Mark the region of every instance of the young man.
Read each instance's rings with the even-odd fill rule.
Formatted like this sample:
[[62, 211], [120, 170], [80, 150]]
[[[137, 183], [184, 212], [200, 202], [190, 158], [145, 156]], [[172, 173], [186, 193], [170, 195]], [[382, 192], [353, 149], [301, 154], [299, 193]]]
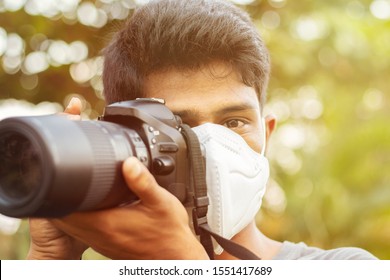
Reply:
[[[169, 108], [196, 131], [204, 131], [205, 124], [216, 124], [211, 129], [221, 131], [230, 137], [244, 139], [249, 148], [244, 148], [266, 170], [268, 166], [263, 154], [268, 140], [275, 126], [275, 117], [262, 115], [270, 69], [269, 54], [262, 40], [247, 14], [226, 1], [196, 0], [189, 1], [173, 0], [153, 1], [138, 9], [114, 38], [105, 51], [105, 63], [103, 77], [105, 98], [108, 103], [134, 99], [139, 97], [164, 99]], [[173, 195], [158, 185], [149, 171], [136, 158], [128, 158], [123, 165], [123, 174], [128, 186], [140, 199], [139, 203], [105, 210], [72, 214], [62, 219], [30, 219], [31, 245], [28, 257], [32, 259], [79, 259], [86, 248], [91, 247], [105, 256], [115, 259], [207, 259], [208, 255], [192, 231], [186, 209]], [[363, 250], [355, 248], [344, 248], [326, 251], [300, 244], [274, 241], [262, 234], [255, 224], [255, 213], [260, 206], [265, 183], [268, 175], [265, 171], [253, 188], [250, 181], [244, 180], [209, 193], [210, 207], [215, 209], [217, 202], [234, 188], [243, 201], [233, 207], [234, 200], [228, 201], [217, 214], [211, 210], [215, 228], [229, 220], [231, 215], [252, 203], [253, 193], [260, 199], [250, 212], [243, 210], [243, 217], [239, 216], [238, 227], [223, 224], [222, 235], [248, 249], [262, 259], [374, 259], [372, 255]], [[72, 115], [80, 114], [80, 101], [72, 100], [65, 112]], [[228, 252], [219, 250], [215, 259], [235, 259]], [[246, 222], [240, 223], [242, 217]]]

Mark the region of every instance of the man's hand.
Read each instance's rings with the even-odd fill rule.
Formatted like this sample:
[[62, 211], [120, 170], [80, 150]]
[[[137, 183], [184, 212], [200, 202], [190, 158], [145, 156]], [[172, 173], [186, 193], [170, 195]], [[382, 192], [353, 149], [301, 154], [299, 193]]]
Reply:
[[[80, 259], [81, 255], [87, 248], [87, 246], [81, 242], [66, 234], [55, 226], [50, 220], [44, 219], [30, 218], [29, 220], [31, 241], [30, 242], [30, 247], [27, 258], [30, 259]], [[80, 100], [76, 98], [73, 98], [65, 110], [62, 114], [67, 115], [70, 119], [79, 120], [82, 106]]]
[[166, 190], [158, 185], [154, 178], [144, 165], [135, 158], [131, 157], [124, 162], [122, 171], [130, 190], [134, 192], [141, 200], [130, 205], [99, 211], [76, 213], [70, 215], [62, 219], [56, 219], [52, 221], [58, 228], [84, 242], [98, 252], [112, 259], [208, 259], [207, 254], [190, 229], [188, 222], [188, 215], [184, 207], [178, 199]]
[[30, 218], [29, 220], [31, 241], [30, 242], [30, 248], [28, 254], [27, 259], [60, 259], [64, 260], [79, 259], [83, 253], [88, 248], [83, 243], [66, 234], [55, 226], [50, 220], [46, 219]]

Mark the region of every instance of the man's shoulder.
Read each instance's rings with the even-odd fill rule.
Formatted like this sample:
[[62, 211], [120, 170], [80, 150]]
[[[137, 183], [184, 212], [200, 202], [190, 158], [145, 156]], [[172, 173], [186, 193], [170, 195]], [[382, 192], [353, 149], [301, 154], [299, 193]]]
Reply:
[[378, 259], [373, 255], [364, 249], [353, 247], [345, 247], [327, 250], [315, 247], [311, 247], [302, 242], [298, 243], [293, 243], [288, 241], [284, 241], [278, 254], [273, 258], [276, 260], [373, 260]]

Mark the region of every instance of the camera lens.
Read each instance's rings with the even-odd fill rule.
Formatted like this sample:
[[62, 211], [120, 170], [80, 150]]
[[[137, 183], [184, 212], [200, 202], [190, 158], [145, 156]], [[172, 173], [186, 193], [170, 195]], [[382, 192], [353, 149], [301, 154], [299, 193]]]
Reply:
[[136, 131], [117, 124], [98, 121], [72, 121], [62, 116], [49, 115], [45, 116], [8, 118], [0, 122], [0, 213], [13, 217], [60, 217], [78, 211], [95, 210], [114, 206], [136, 200], [136, 196], [127, 187], [124, 181], [121, 170], [122, 163], [128, 156], [135, 156], [141, 159], [145, 159], [144, 164], [149, 167], [149, 156], [147, 148]]
[[2, 193], [3, 198], [10, 200], [20, 200], [30, 196], [31, 193], [39, 187], [42, 180], [42, 160], [38, 146], [25, 136], [16, 132], [10, 132], [0, 136], [0, 190]]

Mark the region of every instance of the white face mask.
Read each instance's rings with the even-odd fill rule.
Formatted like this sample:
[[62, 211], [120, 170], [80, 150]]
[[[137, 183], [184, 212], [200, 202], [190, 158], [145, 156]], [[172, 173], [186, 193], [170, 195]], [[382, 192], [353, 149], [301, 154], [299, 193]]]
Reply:
[[[207, 216], [209, 225], [213, 232], [217, 233], [225, 238], [230, 239], [248, 225], [254, 218], [261, 206], [267, 183], [269, 176], [269, 166], [267, 158], [264, 157], [265, 143], [265, 125], [263, 120], [264, 139], [262, 151], [260, 154], [252, 150], [242, 137], [224, 126], [208, 123], [193, 128], [199, 139], [202, 148], [206, 163], [206, 174], [207, 190], [210, 203]], [[216, 243], [214, 243], [214, 250], [216, 254], [221, 254], [224, 249]]]

